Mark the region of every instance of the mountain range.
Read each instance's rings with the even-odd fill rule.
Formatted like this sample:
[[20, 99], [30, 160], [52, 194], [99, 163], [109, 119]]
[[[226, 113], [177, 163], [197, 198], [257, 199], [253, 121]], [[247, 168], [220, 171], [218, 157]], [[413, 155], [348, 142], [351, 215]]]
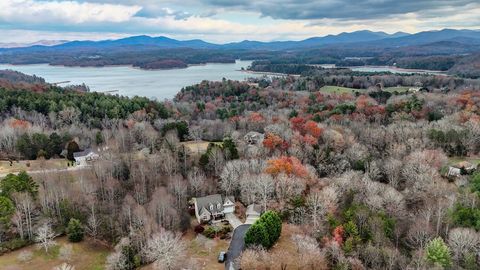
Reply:
[[12, 42], [6, 43], [0, 43], [0, 48], [20, 48], [36, 46], [53, 46], [69, 42], [68, 40], [40, 40], [35, 42], [29, 43]]
[[[347, 33], [341, 33], [337, 35], [329, 35], [321, 37], [314, 37], [298, 41], [278, 41], [266, 42], [245, 40], [240, 42], [235, 42], [223, 44], [210, 43], [199, 39], [187, 40], [178, 40], [170, 38], [164, 36], [154, 37], [144, 35], [136, 36], [113, 40], [89, 41], [55, 41], [61, 44], [52, 43], [45, 46], [46, 40], [38, 44], [31, 44], [22, 48], [16, 48], [12, 50], [28, 51], [29, 50], [59, 50], [79, 49], [129, 47], [136, 46], [167, 49], [172, 48], [213, 49], [267, 50], [289, 50], [324, 47], [331, 45], [342, 44], [342, 46], [366, 46], [390, 48], [409, 46], [415, 46], [444, 41], [452, 41], [470, 45], [475, 45], [480, 44], [480, 30], [466, 30], [444, 29], [437, 31], [428, 31], [411, 34], [400, 32], [389, 34], [382, 32], [374, 32], [366, 30]], [[5, 48], [2, 50], [9, 50]]]

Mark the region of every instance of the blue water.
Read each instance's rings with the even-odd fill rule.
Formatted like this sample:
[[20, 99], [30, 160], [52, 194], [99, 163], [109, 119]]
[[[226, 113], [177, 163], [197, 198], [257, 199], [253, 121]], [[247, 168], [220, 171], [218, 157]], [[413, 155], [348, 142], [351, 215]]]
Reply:
[[[117, 90], [119, 95], [134, 96], [144, 96], [161, 100], [166, 99], [172, 99], [175, 95], [183, 87], [195, 84], [205, 80], [211, 80], [215, 81], [223, 78], [235, 80], [244, 80], [250, 77], [257, 77], [263, 75], [248, 73], [241, 71], [242, 67], [246, 69], [251, 63], [251, 61], [236, 61], [236, 64], [211, 64], [191, 66], [185, 69], [155, 70], [144, 70], [126, 66], [88, 67], [75, 67], [53, 66], [46, 64], [24, 65], [14, 65], [0, 64], [0, 69], [10, 69], [19, 71], [26, 74], [42, 77], [48, 82], [53, 83], [65, 81], [70, 81], [70, 84], [79, 84], [84, 83], [90, 87], [91, 91], [96, 91], [101, 92]], [[67, 84], [60, 84], [63, 86]]]

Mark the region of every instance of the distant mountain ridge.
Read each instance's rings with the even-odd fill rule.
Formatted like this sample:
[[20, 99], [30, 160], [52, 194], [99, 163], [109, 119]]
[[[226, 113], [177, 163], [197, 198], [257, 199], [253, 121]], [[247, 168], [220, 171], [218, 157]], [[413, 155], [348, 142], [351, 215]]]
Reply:
[[184, 47], [195, 48], [206, 48], [219, 47], [217, 45], [203, 41], [198, 39], [181, 41], [163, 36], [155, 37], [144, 35], [134, 36], [120, 39], [112, 40], [90, 41], [75, 41], [69, 42], [55, 46], [55, 48], [88, 47], [97, 47], [120, 46], [133, 46], [140, 45], [153, 46], [163, 48], [180, 48]]
[[35, 42], [29, 43], [10, 42], [6, 43], [0, 43], [0, 48], [19, 48], [37, 46], [53, 46], [69, 42], [68, 40], [40, 40]]
[[297, 49], [321, 47], [339, 44], [343, 46], [357, 46], [396, 47], [421, 45], [443, 41], [455, 41], [467, 44], [476, 44], [480, 43], [480, 30], [466, 30], [444, 29], [437, 31], [428, 31], [411, 34], [400, 32], [392, 34], [388, 34], [384, 32], [375, 32], [367, 30], [357, 31], [349, 33], [345, 32], [335, 35], [329, 35], [321, 37], [314, 37], [298, 41], [276, 41], [266, 42], [245, 40], [240, 42], [235, 42], [223, 44], [217, 44], [204, 41], [199, 39], [187, 40], [177, 40], [163, 36], [153, 37], [145, 35], [135, 36], [113, 40], [89, 41], [90, 40], [65, 42], [60, 44], [45, 46], [38, 44], [22, 48], [15, 48], [15, 50], [25, 51], [32, 50], [49, 50], [63, 49], [65, 50], [82, 48], [85, 49], [102, 49], [106, 48], [133, 47], [137, 46], [166, 49], [175, 48], [208, 49], [229, 49], [252, 50], [278, 50]]

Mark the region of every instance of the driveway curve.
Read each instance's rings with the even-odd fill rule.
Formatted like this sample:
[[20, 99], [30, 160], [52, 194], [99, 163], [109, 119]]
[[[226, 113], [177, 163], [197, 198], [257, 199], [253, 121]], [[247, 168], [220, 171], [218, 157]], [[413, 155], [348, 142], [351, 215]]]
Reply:
[[225, 263], [225, 269], [228, 270], [236, 270], [240, 267], [236, 264], [236, 260], [240, 255], [244, 249], [245, 245], [244, 239], [246, 233], [248, 229], [251, 225], [249, 224], [242, 224], [237, 227], [234, 231], [230, 244], [227, 254], [227, 257]]

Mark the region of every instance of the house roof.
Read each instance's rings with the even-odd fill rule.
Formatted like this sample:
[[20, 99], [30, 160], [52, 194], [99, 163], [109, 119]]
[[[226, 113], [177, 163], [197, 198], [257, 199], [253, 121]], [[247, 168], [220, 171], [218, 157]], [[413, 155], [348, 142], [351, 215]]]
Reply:
[[252, 204], [247, 207], [246, 213], [247, 217], [249, 215], [261, 215], [262, 211], [262, 207], [260, 205], [256, 204]]
[[[196, 205], [195, 203], [195, 205], [198, 210], [199, 213], [203, 212], [204, 209], [212, 213], [216, 213], [224, 211], [223, 210], [223, 206], [225, 202], [225, 199], [219, 194], [214, 194], [212, 195], [207, 195], [209, 196], [195, 198]], [[231, 196], [227, 198], [234, 203], [234, 198]], [[213, 210], [211, 210], [211, 205], [213, 208]]]
[[89, 148], [82, 151], [76, 152], [73, 153], [73, 157], [75, 158], [79, 157], [86, 156], [91, 153], [96, 153], [91, 149]]
[[257, 132], [253, 131], [249, 131], [251, 132], [246, 133], [244, 137], [246, 139], [254, 139], [252, 138], [258, 139], [262, 139], [264, 138], [264, 134]]

